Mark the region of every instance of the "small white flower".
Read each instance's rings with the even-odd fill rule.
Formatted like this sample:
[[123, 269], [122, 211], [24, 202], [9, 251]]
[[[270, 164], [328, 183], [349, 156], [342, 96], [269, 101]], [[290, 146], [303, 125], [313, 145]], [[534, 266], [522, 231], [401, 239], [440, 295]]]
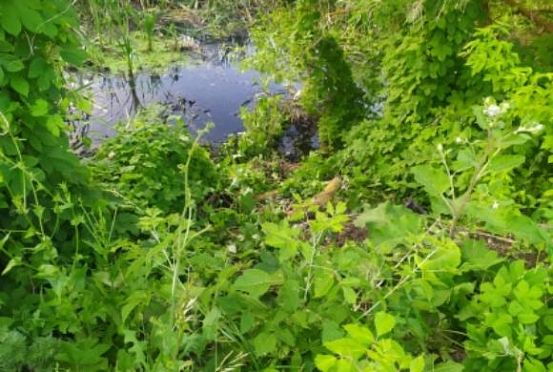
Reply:
[[117, 154], [113, 151], [112, 151], [108, 154], [108, 158], [111, 159], [113, 159], [116, 155]]
[[495, 202], [492, 204], [492, 209], [497, 209], [499, 207], [499, 203], [497, 201], [493, 201]]
[[464, 143], [464, 139], [463, 138], [458, 136], [459, 137], [456, 137], [455, 141], [457, 144], [461, 144]]
[[227, 247], [227, 251], [232, 254], [236, 254], [237, 252], [237, 248], [235, 244], [229, 244]]
[[491, 118], [495, 118], [496, 117], [502, 113], [502, 109], [497, 105], [496, 104], [492, 104], [486, 107], [485, 106], [484, 112], [487, 116]]
[[442, 144], [438, 144], [437, 147], [437, 149], [440, 153], [444, 151], [442, 150], [444, 149]]

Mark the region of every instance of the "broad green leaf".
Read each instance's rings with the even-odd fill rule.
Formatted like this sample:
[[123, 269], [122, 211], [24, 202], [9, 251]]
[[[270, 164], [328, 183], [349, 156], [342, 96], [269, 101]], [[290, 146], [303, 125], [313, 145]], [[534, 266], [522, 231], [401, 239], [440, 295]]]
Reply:
[[321, 338], [323, 343], [343, 338], [345, 337], [344, 329], [336, 322], [328, 319], [323, 321], [322, 327]]
[[512, 333], [513, 327], [513, 318], [509, 314], [505, 313], [492, 313], [487, 315], [486, 320], [486, 324], [492, 328], [498, 335], [506, 337], [510, 337]]
[[271, 276], [266, 272], [261, 270], [255, 269], [251, 269], [245, 271], [234, 283], [231, 287], [235, 290], [243, 291], [249, 294], [254, 297], [259, 297], [268, 291], [272, 283]]
[[80, 66], [86, 59], [86, 53], [82, 50], [77, 49], [73, 48], [67, 48], [60, 51], [60, 53], [61, 57], [67, 62], [71, 64], [76, 66]]
[[481, 106], [476, 106], [476, 105], [472, 107], [473, 113], [476, 119], [476, 121], [480, 128], [485, 131], [489, 129], [489, 120], [485, 115], [483, 111], [483, 107]]
[[356, 364], [352, 361], [348, 359], [339, 359], [336, 364], [335, 369], [332, 371], [339, 372], [357, 372], [358, 370]]
[[35, 33], [39, 31], [39, 27], [43, 22], [42, 18], [38, 12], [26, 6], [22, 6], [24, 2], [19, 2], [20, 6], [18, 6], [18, 10], [20, 15], [20, 20], [23, 25], [30, 31]]
[[456, 363], [452, 361], [447, 361], [447, 362], [436, 365], [432, 371], [435, 372], [463, 372], [465, 369], [463, 365], [459, 363]]
[[366, 346], [370, 346], [374, 341], [374, 337], [371, 331], [367, 328], [361, 326], [357, 324], [349, 324], [344, 326], [344, 328], [347, 332], [349, 336], [358, 342]]
[[254, 327], [255, 323], [255, 319], [252, 313], [250, 312], [246, 312], [241, 316], [240, 323], [240, 332], [242, 333], [246, 333], [252, 329]]
[[426, 256], [417, 256], [416, 259], [419, 266], [422, 271], [437, 272], [455, 272], [461, 261], [461, 252], [456, 243], [448, 239], [444, 239], [436, 242], [437, 245], [431, 253]]
[[26, 80], [19, 76], [12, 76], [10, 82], [11, 87], [20, 94], [24, 96], [28, 96], [29, 90], [30, 89], [29, 84]]
[[496, 252], [489, 249], [486, 246], [482, 241], [469, 240], [464, 242], [461, 248], [463, 262], [461, 266], [461, 271], [478, 270], [485, 270], [495, 265], [504, 261], [504, 259], [498, 256]]
[[356, 293], [352, 288], [343, 286], [342, 287], [344, 298], [347, 304], [353, 305], [356, 303], [357, 299], [357, 295]]
[[467, 148], [460, 150], [454, 163], [454, 169], [459, 172], [465, 170], [474, 168], [477, 166], [478, 162], [475, 155], [473, 150], [470, 148]]
[[217, 336], [218, 324], [221, 317], [221, 313], [217, 307], [214, 307], [207, 313], [203, 321], [202, 328], [204, 332], [205, 337], [209, 340], [215, 340]]
[[29, 71], [29, 78], [36, 78], [40, 76], [45, 72], [48, 67], [48, 66], [46, 62], [43, 58], [39, 57], [34, 57], [36, 58], [33, 58], [30, 64]]
[[21, 24], [18, 12], [13, 3], [9, 1], [5, 1], [2, 3], [2, 7], [0, 15], [0, 26], [7, 32], [12, 35], [17, 36], [21, 31]]
[[64, 126], [65, 125], [63, 119], [60, 115], [56, 114], [48, 117], [46, 121], [46, 127], [50, 133], [51, 133], [58, 138]]
[[261, 356], [274, 353], [277, 349], [277, 339], [275, 335], [267, 332], [263, 332], [258, 335], [254, 338], [253, 343], [254, 348], [256, 356]]
[[379, 205], [375, 208], [371, 209], [366, 209], [355, 221], [355, 225], [359, 227], [369, 227], [371, 240], [378, 245], [385, 245], [391, 249], [400, 244], [407, 238], [413, 235], [420, 234], [423, 220], [423, 218], [410, 210], [402, 206], [395, 206], [386, 202]]
[[315, 358], [315, 364], [317, 368], [323, 372], [330, 371], [335, 365], [337, 361], [337, 358], [333, 356], [329, 355], [317, 355]]
[[362, 344], [353, 339], [347, 338], [343, 338], [327, 342], [323, 343], [326, 348], [339, 355], [345, 357], [351, 357], [357, 359], [365, 353], [367, 348]]
[[297, 254], [299, 243], [300, 245], [298, 238], [301, 230], [289, 226], [287, 221], [283, 220], [280, 224], [268, 223], [263, 224], [262, 228], [266, 235], [265, 242], [269, 246], [280, 249], [280, 253], [279, 257], [283, 261], [293, 258]]
[[303, 292], [300, 285], [298, 281], [289, 279], [284, 282], [284, 283], [280, 289], [278, 299], [280, 305], [285, 311], [292, 312], [296, 310], [301, 304], [301, 302], [299, 294]]
[[448, 177], [446, 173], [440, 169], [435, 168], [427, 165], [422, 165], [413, 168], [412, 172], [414, 175], [416, 181], [423, 186], [430, 196], [438, 197], [448, 190], [450, 187], [450, 182]]
[[521, 165], [525, 162], [525, 157], [521, 155], [499, 155], [491, 160], [488, 170], [489, 173], [507, 172]]
[[550, 239], [541, 227], [534, 221], [529, 217], [522, 215], [514, 216], [508, 219], [507, 224], [509, 228], [511, 233], [515, 235], [519, 239], [521, 239], [533, 244], [537, 244], [546, 243], [547, 245], [551, 245]]
[[31, 107], [31, 115], [37, 117], [45, 116], [48, 112], [48, 102], [43, 99], [38, 99]]
[[412, 360], [410, 364], [409, 365], [409, 371], [412, 372], [423, 372], [425, 367], [425, 362], [424, 357], [425, 356], [421, 355], [420, 356]]
[[334, 285], [334, 277], [333, 273], [327, 270], [321, 270], [316, 270], [314, 276], [314, 298], [320, 298], [325, 296]]
[[503, 139], [499, 145], [500, 147], [504, 149], [512, 146], [519, 145], [526, 143], [527, 141], [531, 139], [531, 136], [530, 136], [526, 134], [510, 134]]
[[12, 58], [2, 61], [1, 64], [7, 72], [17, 72], [23, 70], [25, 66], [23, 62], [15, 57], [12, 57]]
[[394, 328], [396, 321], [394, 316], [385, 312], [378, 312], [375, 316], [375, 320], [374, 320], [378, 338], [390, 332]]

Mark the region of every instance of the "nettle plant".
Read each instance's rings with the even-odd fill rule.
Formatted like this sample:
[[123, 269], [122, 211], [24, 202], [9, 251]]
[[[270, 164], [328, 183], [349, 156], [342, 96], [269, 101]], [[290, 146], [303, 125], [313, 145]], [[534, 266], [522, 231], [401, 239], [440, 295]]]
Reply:
[[474, 106], [473, 110], [477, 123], [483, 134], [478, 133], [471, 137], [457, 137], [455, 146], [446, 149], [442, 144], [437, 145], [437, 159], [432, 163], [414, 167], [412, 172], [416, 181], [423, 186], [429, 197], [435, 215], [445, 215], [451, 217], [450, 234], [454, 235], [460, 229], [459, 222], [471, 222], [484, 225], [487, 230], [501, 234], [512, 234], [519, 239], [541, 248], [552, 248], [547, 233], [532, 219], [522, 214], [512, 198], [510, 180], [513, 169], [525, 164], [524, 145], [544, 132], [544, 126], [538, 123], [516, 126], [517, 117], [510, 112], [510, 106], [508, 102], [497, 104], [492, 98], [487, 98], [483, 106]]

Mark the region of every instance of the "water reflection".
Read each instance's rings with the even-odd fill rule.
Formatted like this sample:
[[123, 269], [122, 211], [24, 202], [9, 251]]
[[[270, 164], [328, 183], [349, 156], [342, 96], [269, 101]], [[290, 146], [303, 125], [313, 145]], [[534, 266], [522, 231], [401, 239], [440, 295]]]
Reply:
[[[88, 77], [91, 82], [88, 90], [93, 98], [93, 110], [88, 120], [88, 135], [95, 144], [104, 138], [115, 135], [115, 123], [129, 121], [140, 108], [155, 103], [163, 104], [167, 109], [166, 116], [175, 115], [182, 118], [193, 132], [203, 127], [209, 122], [213, 122], [216, 126], [205, 136], [205, 140], [216, 145], [225, 141], [229, 135], [243, 131], [243, 126], [239, 114], [241, 106], [252, 107], [258, 94], [263, 93], [259, 83], [261, 76], [255, 71], [240, 71], [237, 61], [241, 56], [236, 57], [230, 46], [219, 44], [208, 44], [202, 46], [202, 51], [194, 62], [185, 66], [172, 66], [163, 74], [137, 72], [132, 79], [109, 74], [104, 74]], [[281, 149], [284, 153], [292, 152], [293, 143], [298, 142], [316, 144], [313, 139], [313, 133], [302, 132], [297, 128], [291, 128], [286, 133], [287, 143], [282, 145]], [[286, 94], [286, 89], [273, 83], [269, 88], [271, 94]], [[241, 53], [251, 53], [251, 46], [246, 46]]]

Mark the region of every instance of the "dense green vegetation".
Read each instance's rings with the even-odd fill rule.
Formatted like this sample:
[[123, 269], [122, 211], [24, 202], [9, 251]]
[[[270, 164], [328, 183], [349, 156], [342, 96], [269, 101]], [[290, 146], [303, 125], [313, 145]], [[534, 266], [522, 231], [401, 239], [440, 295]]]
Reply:
[[[261, 1], [0, 0], [0, 370], [5, 371], [391, 371], [544, 371], [553, 370], [553, 273], [550, 262], [553, 251], [553, 11], [550, 0], [315, 0]], [[262, 96], [253, 110], [242, 110], [245, 131], [212, 153], [200, 143], [205, 130], [192, 135], [184, 123], [165, 124], [155, 107], [143, 112], [83, 160], [70, 151], [67, 119], [75, 110], [90, 111], [90, 103], [68, 85], [68, 70], [109, 68], [132, 78], [138, 68], [163, 69], [164, 64], [183, 59], [182, 24], [219, 36], [214, 30], [227, 25], [225, 32], [248, 29], [257, 51], [245, 63], [290, 86], [302, 83], [294, 98]], [[298, 121], [317, 126], [321, 147], [293, 165], [279, 154], [276, 147], [287, 125]]]

